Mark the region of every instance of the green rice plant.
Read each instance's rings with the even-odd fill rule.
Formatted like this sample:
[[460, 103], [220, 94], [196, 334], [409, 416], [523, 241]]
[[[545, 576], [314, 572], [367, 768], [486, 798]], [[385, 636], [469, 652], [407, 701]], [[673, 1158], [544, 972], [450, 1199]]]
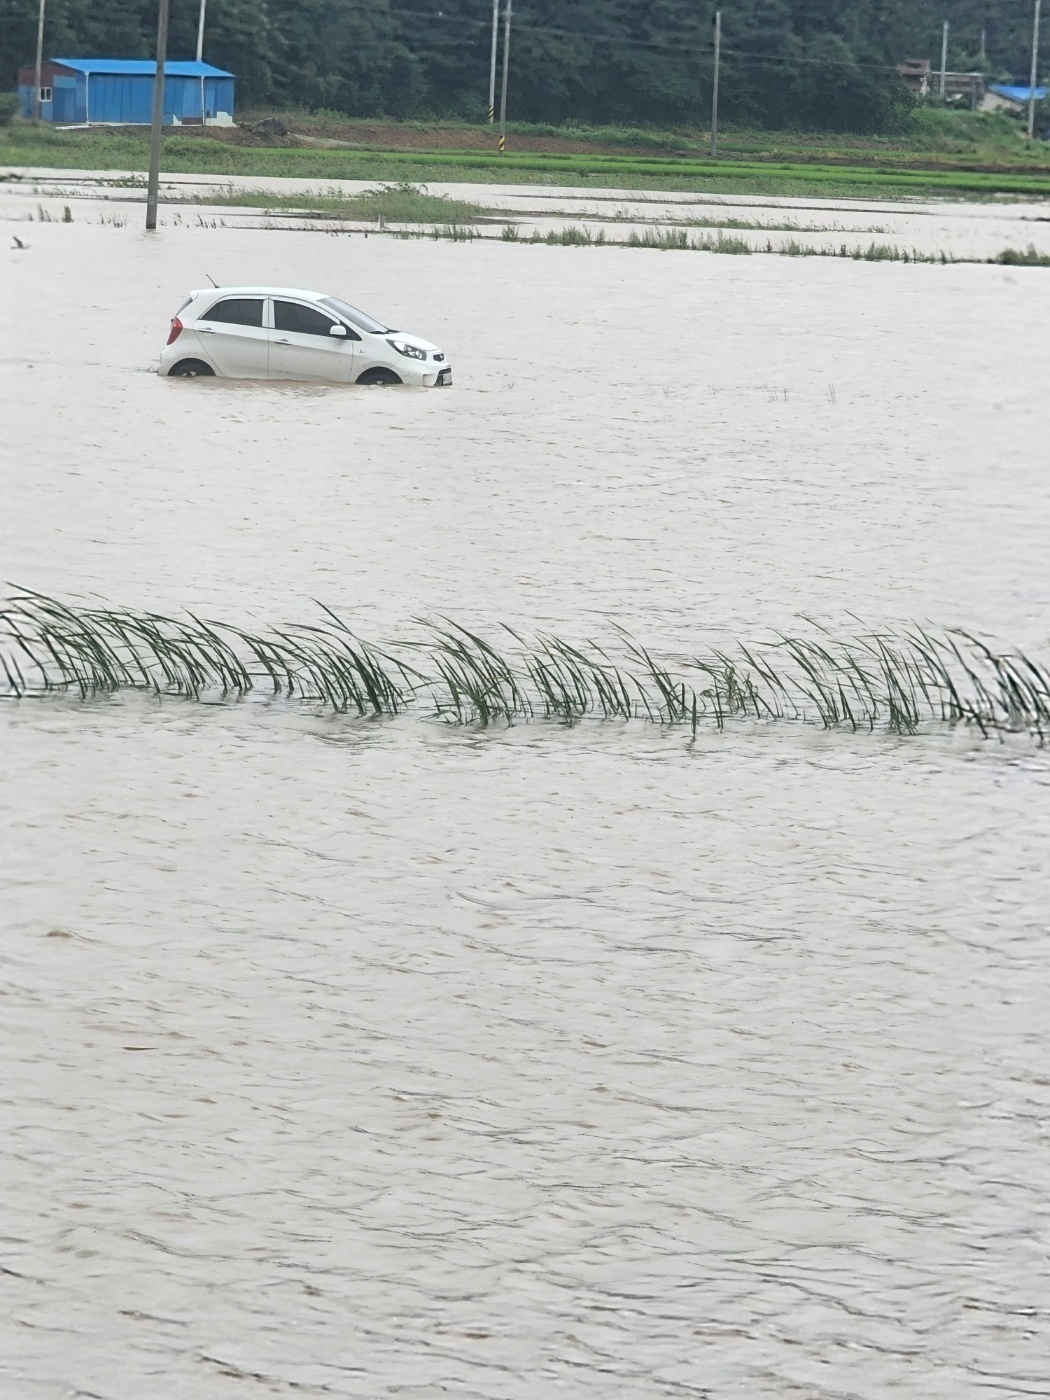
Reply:
[[546, 244], [554, 246], [588, 246], [593, 242], [591, 233], [586, 227], [570, 225], [559, 230], [549, 230], [542, 239]]
[[460, 724], [476, 720], [486, 726], [498, 719], [530, 718], [532, 714], [531, 700], [521, 686], [513, 666], [492, 645], [462, 626], [451, 622], [446, 630], [433, 630], [427, 645], [428, 656], [445, 688], [446, 701], [438, 689], [435, 698], [439, 715], [451, 715]]
[[435, 239], [444, 239], [455, 242], [472, 241], [478, 237], [477, 233], [472, 226], [459, 224], [447, 224], [440, 226], [436, 226], [432, 231], [431, 236]]
[[[529, 242], [543, 244], [550, 246], [603, 246], [606, 242], [605, 229], [600, 229], [593, 235], [587, 226], [570, 225], [560, 229], [549, 230], [545, 232], [535, 231], [529, 237]], [[517, 241], [518, 235], [516, 229], [512, 236], [506, 239], [506, 229], [503, 234], [507, 241]]]
[[[664, 722], [671, 724], [682, 723], [693, 715], [696, 709], [696, 697], [683, 680], [672, 675], [663, 664], [657, 662], [643, 645], [635, 641], [627, 633], [622, 633], [628, 658], [641, 664], [644, 679], [635, 681], [649, 718], [653, 718], [654, 713]], [[650, 702], [646, 682], [651, 682], [655, 690], [655, 706]]]
[[665, 250], [681, 250], [706, 247], [706, 241], [702, 239], [691, 243], [686, 229], [668, 229], [646, 228], [641, 234], [632, 229], [627, 240], [627, 246]]
[[614, 626], [612, 647], [539, 633], [533, 640], [504, 627], [505, 647], [452, 620], [421, 624], [418, 637], [377, 647], [361, 640], [341, 617], [322, 604], [316, 621], [257, 631], [188, 614], [184, 619], [119, 608], [75, 606], [26, 590], [0, 605], [0, 689], [11, 698], [54, 693], [88, 697], [128, 690], [219, 701], [242, 698], [257, 689], [343, 714], [378, 717], [414, 710], [452, 723], [485, 726], [544, 718], [571, 725], [591, 717], [697, 728], [708, 721], [721, 731], [733, 719], [763, 723], [787, 720], [911, 735], [932, 724], [970, 725], [984, 734], [1029, 732], [1042, 743], [1050, 732], [1050, 668], [1017, 651], [1000, 651], [966, 631], [933, 632], [917, 625], [895, 632], [863, 630], [842, 639], [807, 618], [807, 633], [777, 634], [764, 644], [741, 643], [675, 664]]
[[638, 712], [638, 688], [634, 679], [612, 661], [603, 649], [590, 642], [591, 652], [552, 635], [546, 635], [541, 641], [547, 655], [559, 662], [583, 699], [582, 714], [598, 712], [606, 719], [615, 718], [630, 719]]
[[893, 245], [871, 243], [866, 250], [856, 246], [852, 251], [853, 260], [876, 261], [898, 261], [900, 256], [897, 250]]
[[1003, 250], [989, 261], [996, 264], [1011, 266], [1040, 267], [1050, 267], [1050, 254], [1041, 252], [1031, 243], [1026, 250], [1008, 248]]
[[997, 684], [996, 702], [1003, 719], [1002, 727], [1016, 731], [1033, 729], [1041, 740], [1050, 721], [1050, 674], [1019, 651], [1014, 656], [996, 654], [983, 642], [968, 633], [961, 631], [957, 634], [970, 644], [991, 670]]
[[705, 238], [695, 239], [691, 246], [700, 251], [705, 251], [728, 255], [744, 256], [749, 255], [753, 252], [752, 246], [744, 239], [719, 233], [716, 239]]

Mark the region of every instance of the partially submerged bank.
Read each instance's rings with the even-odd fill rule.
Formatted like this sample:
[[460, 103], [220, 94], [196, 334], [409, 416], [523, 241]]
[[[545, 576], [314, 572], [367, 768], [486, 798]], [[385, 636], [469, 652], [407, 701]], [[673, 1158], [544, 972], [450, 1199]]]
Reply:
[[[782, 157], [742, 150], [711, 160], [694, 152], [647, 154], [582, 149], [574, 151], [509, 151], [501, 156], [495, 149], [413, 148], [360, 145], [329, 148], [312, 145], [269, 147], [243, 146], [209, 136], [180, 134], [164, 138], [161, 168], [171, 173], [228, 174], [318, 179], [460, 181], [487, 184], [554, 182], [566, 186], [784, 195], [902, 198], [957, 197], [986, 200], [1006, 195], [1035, 199], [1050, 199], [1050, 160], [1033, 164], [1019, 157], [994, 169], [967, 168], [917, 153], [908, 166], [885, 150], [874, 149], [865, 157], [853, 150], [843, 159], [794, 152]], [[0, 129], [0, 164], [16, 167], [146, 170], [148, 157], [147, 132], [127, 128], [118, 132], [37, 130], [20, 125]]]
[[[829, 258], [910, 264], [988, 263], [1025, 267], [1050, 267], [1050, 245], [1004, 243], [1020, 234], [1029, 238], [1046, 220], [1034, 213], [999, 221], [1004, 242], [992, 243], [989, 237], [942, 247], [917, 228], [937, 206], [900, 207], [863, 205], [843, 218], [843, 206], [809, 205], [807, 213], [786, 202], [745, 203], [666, 196], [644, 199], [606, 192], [592, 197], [531, 189], [512, 194], [504, 187], [486, 202], [482, 187], [454, 186], [454, 195], [405, 182], [354, 190], [352, 182], [311, 188], [308, 182], [296, 182], [287, 193], [280, 178], [261, 188], [236, 179], [217, 185], [202, 178], [198, 181], [167, 181], [161, 225], [210, 229], [238, 226], [258, 229], [462, 242], [491, 241], [562, 247], [611, 247], [740, 255], [762, 254], [799, 258]], [[60, 182], [36, 172], [7, 185], [14, 203], [34, 201], [21, 217], [24, 222], [84, 222], [84, 203], [101, 203], [97, 221], [123, 228], [129, 216], [107, 211], [106, 204], [131, 205], [142, 198], [141, 179], [133, 173], [93, 175]]]
[[241, 699], [258, 690], [343, 714], [379, 717], [411, 712], [457, 724], [487, 725], [546, 720], [570, 724], [592, 718], [722, 730], [730, 720], [790, 721], [910, 735], [932, 725], [966, 725], [986, 734], [1028, 732], [1042, 742], [1050, 732], [1050, 668], [1015, 650], [1001, 652], [963, 630], [934, 631], [918, 626], [838, 637], [811, 624], [804, 635], [777, 634], [761, 644], [741, 642], [670, 660], [661, 659], [619, 627], [605, 644], [571, 641], [541, 632], [530, 638], [504, 626], [493, 640], [457, 623], [417, 624], [416, 636], [375, 645], [361, 640], [340, 616], [323, 605], [315, 621], [257, 631], [192, 615], [178, 618], [120, 608], [86, 608], [27, 591], [0, 607], [0, 659], [8, 698], [59, 693], [82, 699], [128, 690], [219, 702]]

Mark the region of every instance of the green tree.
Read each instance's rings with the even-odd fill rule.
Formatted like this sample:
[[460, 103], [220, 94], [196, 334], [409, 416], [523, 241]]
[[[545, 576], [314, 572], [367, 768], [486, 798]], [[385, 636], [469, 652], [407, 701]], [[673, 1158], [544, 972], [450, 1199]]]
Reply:
[[[727, 119], [779, 127], [790, 125], [868, 131], [892, 130], [910, 110], [894, 67], [904, 57], [939, 59], [942, 19], [951, 20], [950, 65], [969, 68], [977, 63], [983, 27], [991, 74], [1027, 78], [1031, 0], [722, 0], [724, 43], [722, 107]], [[204, 57], [237, 75], [239, 103], [324, 106], [359, 115], [482, 114], [488, 86], [491, 0], [209, 0]], [[516, 0], [509, 111], [523, 119], [703, 123], [710, 104], [712, 0]], [[137, 57], [153, 52], [157, 0], [48, 0], [47, 55]], [[0, 0], [0, 85], [11, 88], [18, 65], [33, 61], [37, 0]], [[172, 0], [170, 56], [192, 57], [196, 42], [197, 0]]]

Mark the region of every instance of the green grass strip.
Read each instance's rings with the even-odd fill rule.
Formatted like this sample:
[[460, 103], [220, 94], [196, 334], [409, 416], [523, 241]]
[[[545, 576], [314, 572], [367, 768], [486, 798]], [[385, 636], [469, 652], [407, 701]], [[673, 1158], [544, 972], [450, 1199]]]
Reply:
[[[610, 186], [620, 188], [726, 189], [774, 193], [780, 190], [845, 196], [875, 192], [986, 197], [1009, 193], [1039, 199], [1050, 197], [1050, 174], [1039, 172], [899, 168], [893, 164], [823, 164], [818, 161], [711, 159], [576, 153], [569, 154], [459, 150], [405, 150], [366, 146], [344, 149], [242, 147], [198, 137], [171, 136], [163, 142], [162, 168], [166, 173], [239, 174], [279, 177], [453, 181], [468, 174], [481, 183], [551, 182]], [[147, 142], [139, 136], [47, 132], [36, 134], [11, 127], [0, 134], [0, 165], [90, 170], [145, 170], [148, 156]]]

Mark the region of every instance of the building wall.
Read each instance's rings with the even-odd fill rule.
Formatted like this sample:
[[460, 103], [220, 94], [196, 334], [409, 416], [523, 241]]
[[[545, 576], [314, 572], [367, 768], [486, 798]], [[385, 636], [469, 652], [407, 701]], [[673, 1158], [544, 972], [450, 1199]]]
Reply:
[[76, 124], [85, 121], [85, 98], [86, 86], [81, 78], [71, 75], [56, 74], [53, 84], [53, 96], [51, 120], [60, 123]]
[[89, 74], [88, 79], [87, 121], [92, 122], [118, 124], [149, 124], [152, 114], [153, 78], [147, 75], [129, 75]]
[[232, 119], [234, 108], [234, 77], [212, 77], [205, 79], [205, 111], [206, 119], [215, 119], [224, 113]]
[[[41, 106], [41, 120], [63, 124], [91, 123], [125, 125], [129, 124], [148, 125], [152, 119], [154, 77], [147, 74], [76, 73], [49, 62], [41, 67], [41, 87], [52, 92], [52, 99]], [[198, 123], [232, 116], [234, 101], [234, 79], [230, 77], [197, 77], [169, 74], [165, 78], [163, 121], [169, 125], [180, 122]], [[19, 71], [19, 92], [23, 116], [33, 117], [35, 70], [30, 66]]]
[[[35, 89], [35, 65], [25, 65], [18, 71], [18, 93], [21, 103], [21, 116], [32, 119], [34, 113]], [[66, 80], [72, 79], [73, 75], [67, 70], [61, 69], [52, 62], [44, 62], [41, 67], [41, 90], [53, 92], [56, 78], [61, 76]], [[41, 103], [41, 119], [45, 121], [62, 120], [53, 114], [53, 100]]]
[[[18, 91], [18, 96], [21, 104], [20, 109], [20, 114], [23, 118], [30, 119], [34, 117], [34, 88], [31, 82], [30, 84], [19, 84]], [[41, 119], [45, 121], [53, 121], [52, 102], [41, 102]]]

